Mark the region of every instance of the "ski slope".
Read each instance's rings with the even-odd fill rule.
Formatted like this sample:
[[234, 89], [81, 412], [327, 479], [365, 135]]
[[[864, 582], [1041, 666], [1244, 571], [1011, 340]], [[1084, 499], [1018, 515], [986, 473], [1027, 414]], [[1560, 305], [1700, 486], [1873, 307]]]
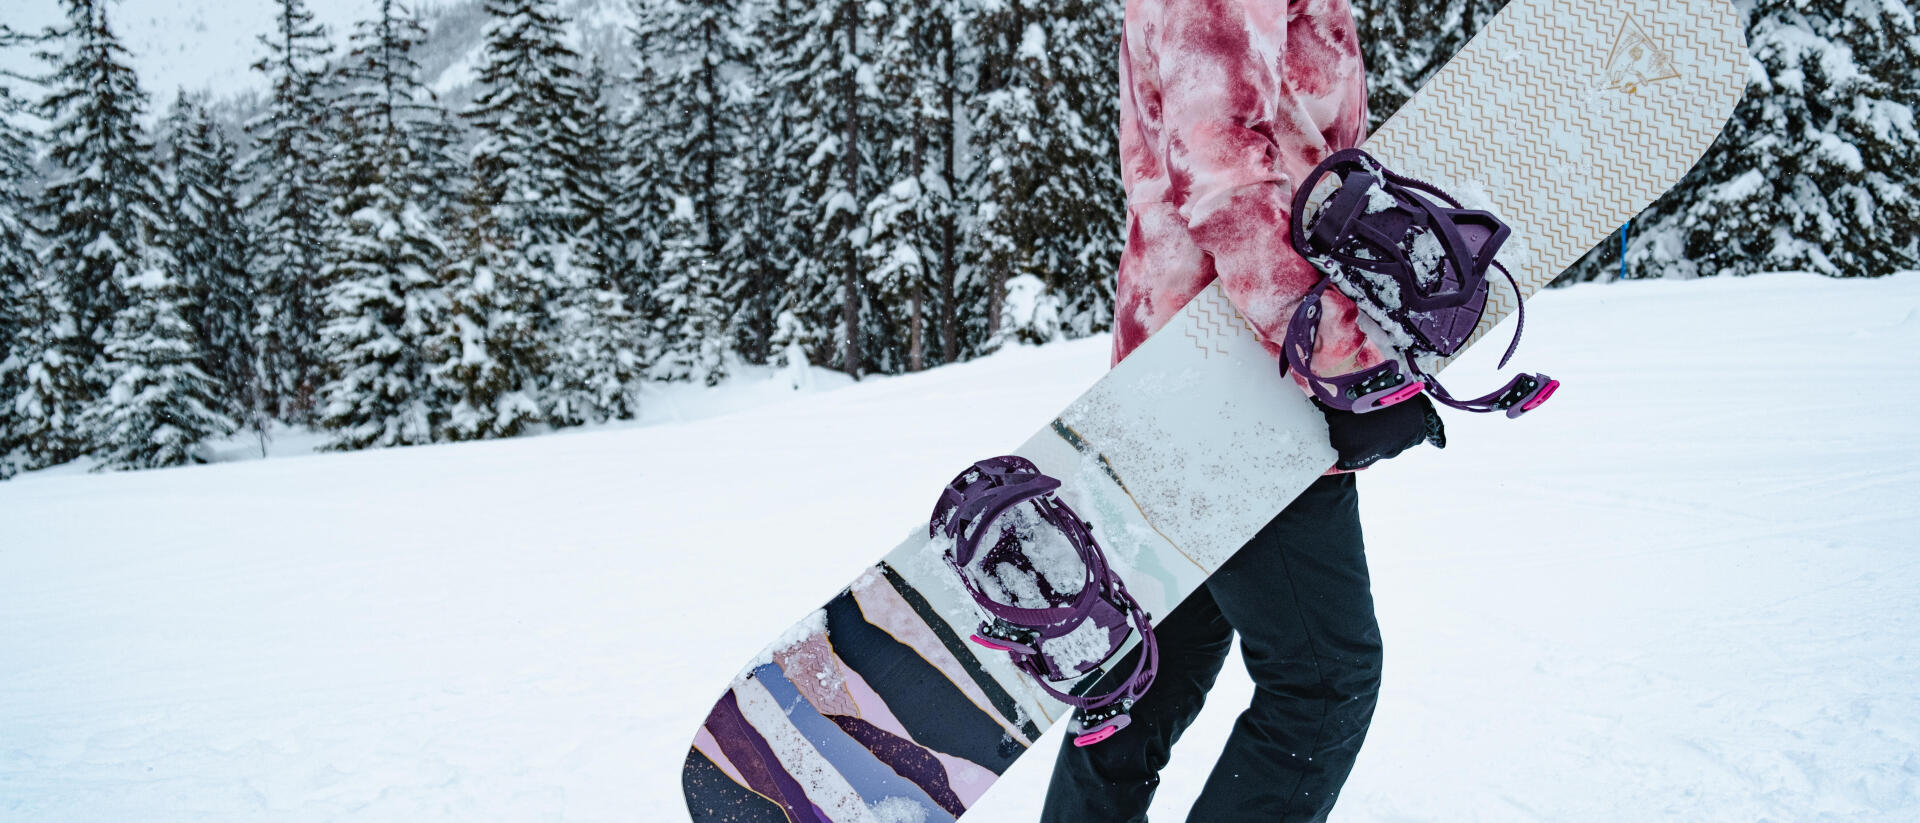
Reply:
[[[1109, 342], [1101, 339], [1009, 351], [973, 364], [806, 393], [701, 419], [500, 442], [275, 459], [122, 475], [40, 474], [0, 485], [0, 821], [684, 821], [678, 774], [689, 736], [728, 678], [767, 641], [817, 605], [914, 525], [955, 470], [1018, 442], [1104, 370]], [[1517, 364], [1567, 381], [1554, 403], [1520, 423], [1452, 415], [1450, 449], [1420, 451], [1362, 475], [1363, 506], [1388, 662], [1378, 718], [1335, 821], [1909, 821], [1920, 819], [1920, 274], [1833, 282], [1804, 275], [1583, 286], [1537, 299]], [[1230, 665], [1211, 706], [1179, 747], [1154, 809], [1155, 820], [1181, 820], [1252, 685]], [[992, 791], [968, 820], [1034, 820], [1057, 732]], [[1496, 346], [1484, 346], [1449, 376], [1463, 390], [1486, 382]]]

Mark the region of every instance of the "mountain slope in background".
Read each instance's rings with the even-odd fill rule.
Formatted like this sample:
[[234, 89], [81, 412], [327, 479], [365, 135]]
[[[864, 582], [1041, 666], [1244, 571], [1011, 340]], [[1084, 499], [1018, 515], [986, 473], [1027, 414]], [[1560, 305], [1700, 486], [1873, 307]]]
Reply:
[[[0, 819], [30, 823], [112, 820], [684, 820], [678, 771], [693, 731], [736, 668], [910, 530], [953, 471], [1017, 443], [1106, 369], [1107, 338], [1005, 351], [972, 363], [833, 389], [706, 420], [522, 439], [95, 476], [31, 476], [0, 488]], [[1554, 402], [1520, 422], [1453, 415], [1448, 450], [1422, 449], [1363, 474], [1363, 510], [1389, 663], [1376, 724], [1336, 818], [1341, 821], [1851, 821], [1912, 821], [1920, 807], [1920, 509], [1920, 440], [1912, 426], [1920, 388], [1920, 274], [1833, 281], [1802, 275], [1597, 285], [1549, 293], [1534, 302], [1519, 363], [1568, 381]], [[1230, 664], [1209, 708], [1179, 747], [1153, 812], [1180, 820], [1253, 686]], [[1035, 820], [1057, 735], [1019, 763], [973, 814], [981, 821]], [[1481, 346], [1448, 376], [1462, 389], [1490, 382], [1497, 346]]]
[[[163, 112], [177, 91], [209, 92], [216, 101], [237, 102], [266, 90], [262, 75], [249, 67], [265, 53], [257, 38], [273, 29], [274, 3], [261, 0], [234, 3], [215, 0], [135, 0], [110, 7], [111, 22], [130, 52], [143, 89], [154, 97], [156, 111]], [[480, 0], [414, 4], [430, 32], [415, 58], [422, 63], [424, 80], [452, 104], [465, 103], [483, 43], [485, 16]], [[608, 60], [611, 71], [624, 72], [624, 52], [628, 47], [627, 28], [634, 23], [628, 0], [562, 0], [559, 5], [574, 46]], [[314, 0], [308, 4], [319, 22], [327, 26], [337, 53], [343, 49], [356, 21], [374, 15], [372, 0]], [[3, 21], [19, 31], [32, 32], [64, 23], [58, 0], [12, 0]], [[36, 75], [45, 69], [26, 50], [0, 55], [0, 68]]]

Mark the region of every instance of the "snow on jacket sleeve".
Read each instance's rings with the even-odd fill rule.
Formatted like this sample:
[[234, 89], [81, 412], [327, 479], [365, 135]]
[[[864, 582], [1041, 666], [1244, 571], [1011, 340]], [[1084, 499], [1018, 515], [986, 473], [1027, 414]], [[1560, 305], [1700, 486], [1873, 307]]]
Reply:
[[[1277, 357], [1290, 314], [1320, 276], [1287, 242], [1293, 184], [1331, 151], [1358, 145], [1364, 137], [1366, 106], [1364, 72], [1350, 9], [1344, 0], [1128, 0], [1122, 58], [1121, 149], [1129, 206], [1129, 233], [1117, 290], [1116, 360], [1132, 349], [1215, 276]], [[1356, 325], [1358, 311], [1343, 295], [1328, 292], [1314, 368], [1327, 375], [1348, 372], [1377, 363], [1382, 356]]]

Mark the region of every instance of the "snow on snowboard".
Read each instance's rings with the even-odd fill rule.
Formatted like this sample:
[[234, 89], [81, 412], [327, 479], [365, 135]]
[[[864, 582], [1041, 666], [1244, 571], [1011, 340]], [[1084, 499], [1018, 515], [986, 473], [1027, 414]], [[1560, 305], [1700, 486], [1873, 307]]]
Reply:
[[[1093, 704], [1075, 742], [1093, 745], [1125, 720], [1126, 692], [1109, 699], [1088, 692], [1143, 637], [1149, 616], [1166, 614], [1335, 460], [1322, 417], [1276, 364], [1217, 286], [1208, 286], [1159, 332], [1008, 457], [976, 463], [945, 490], [928, 489], [933, 516], [851, 585], [764, 650], [729, 687], [696, 733], [682, 776], [689, 812], [699, 823], [951, 821], [958, 818], [1073, 705]], [[1479, 321], [1407, 365], [1438, 369], [1452, 349], [1468, 345], [1684, 175], [1717, 137], [1744, 88], [1747, 57], [1738, 15], [1726, 0], [1513, 0], [1363, 147], [1387, 169], [1458, 196], [1450, 212], [1428, 196], [1426, 206], [1461, 219], [1463, 263], [1495, 250], [1510, 278], [1489, 275], [1472, 305]], [[1467, 228], [1468, 209], [1488, 211], [1512, 230], [1499, 241]], [[1535, 405], [1551, 387], [1521, 385], [1530, 391], [1490, 405], [1517, 415], [1522, 399]], [[1388, 401], [1417, 387], [1404, 382], [1356, 387]], [[1306, 215], [1335, 212], [1338, 196], [1317, 194]]]

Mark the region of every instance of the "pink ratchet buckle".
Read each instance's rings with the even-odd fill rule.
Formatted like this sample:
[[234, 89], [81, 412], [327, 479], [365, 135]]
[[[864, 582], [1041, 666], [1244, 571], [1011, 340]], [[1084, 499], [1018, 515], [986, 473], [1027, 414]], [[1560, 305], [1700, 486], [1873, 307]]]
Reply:
[[1539, 407], [1549, 400], [1561, 385], [1560, 381], [1541, 375], [1539, 376], [1546, 381], [1531, 393], [1528, 398], [1508, 409], [1506, 414], [1510, 419], [1518, 417]]
[[1123, 729], [1130, 725], [1130, 717], [1122, 713], [1097, 730], [1075, 736], [1072, 741], [1074, 746], [1082, 748], [1096, 744], [1106, 740]]

